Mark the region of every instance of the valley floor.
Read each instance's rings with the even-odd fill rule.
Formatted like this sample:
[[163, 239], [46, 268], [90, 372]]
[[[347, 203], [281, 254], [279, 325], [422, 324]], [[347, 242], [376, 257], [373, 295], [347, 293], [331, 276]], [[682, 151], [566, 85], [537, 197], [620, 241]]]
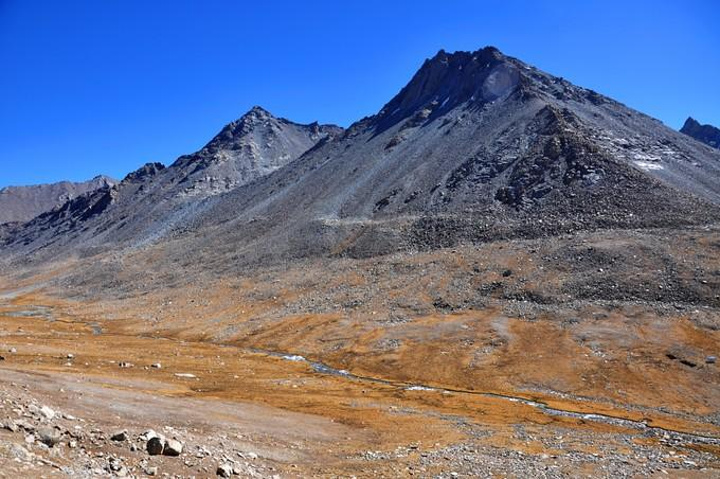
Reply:
[[[81, 477], [169, 475], [173, 477], [214, 477], [220, 465], [242, 477], [720, 477], [720, 372], [712, 357], [720, 345], [718, 308], [713, 291], [719, 259], [709, 253], [720, 244], [717, 232], [705, 232], [699, 240], [691, 233], [604, 233], [563, 241], [507, 242], [371, 260], [338, 260], [329, 265], [311, 263], [261, 271], [234, 280], [205, 278], [180, 288], [158, 289], [111, 299], [68, 280], [64, 296], [50, 280], [64, 274], [61, 268], [24, 280], [4, 278], [0, 288], [0, 477]], [[149, 455], [142, 434], [151, 429], [185, 445], [179, 457]], [[663, 285], [671, 301], [637, 297], [645, 287], [625, 298], [614, 296], [613, 285], [631, 284]], [[584, 278], [594, 278], [595, 291], [584, 294]], [[597, 281], [609, 268], [614, 270], [611, 282]], [[684, 251], [676, 263], [671, 247]], [[110, 439], [124, 429], [128, 437]]]

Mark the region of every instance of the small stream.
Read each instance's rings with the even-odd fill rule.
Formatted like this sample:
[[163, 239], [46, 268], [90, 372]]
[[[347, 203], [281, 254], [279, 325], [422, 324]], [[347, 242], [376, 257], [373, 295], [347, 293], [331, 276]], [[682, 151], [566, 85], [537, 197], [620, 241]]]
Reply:
[[351, 380], [387, 385], [408, 391], [432, 392], [444, 394], [464, 394], [504, 400], [522, 404], [539, 409], [550, 415], [604, 423], [643, 431], [660, 436], [670, 435], [673, 440], [679, 440], [687, 443], [720, 445], [720, 438], [713, 437], [677, 431], [656, 426], [649, 425], [644, 421], [637, 421], [621, 417], [595, 413], [586, 413], [554, 408], [542, 402], [528, 399], [523, 397], [495, 393], [448, 388], [440, 388], [423, 384], [409, 383], [353, 374], [347, 370], [337, 369], [320, 362], [309, 360], [303, 356], [259, 349], [252, 349], [248, 351], [283, 359], [289, 361], [306, 363], [317, 373], [341, 377]]

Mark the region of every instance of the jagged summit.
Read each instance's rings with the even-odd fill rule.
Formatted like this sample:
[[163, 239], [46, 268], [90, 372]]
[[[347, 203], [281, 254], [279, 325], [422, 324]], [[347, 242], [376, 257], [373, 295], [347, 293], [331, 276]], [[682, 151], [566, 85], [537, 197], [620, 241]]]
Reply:
[[[283, 118], [276, 117], [266, 110], [259, 106], [254, 106], [240, 118], [228, 124], [204, 147], [198, 152], [191, 156], [200, 156], [204, 158], [214, 155], [219, 159], [223, 159], [222, 151], [245, 150], [248, 154], [257, 156], [262, 149], [273, 150], [277, 148], [279, 156], [299, 156], [293, 152], [299, 147], [303, 152], [310, 147], [309, 143], [319, 140], [321, 136], [340, 133], [342, 128], [332, 125], [320, 125], [316, 122], [309, 124], [298, 124]], [[284, 138], [285, 142], [281, 144], [277, 144], [281, 137], [289, 134], [293, 138]]]
[[692, 117], [688, 117], [680, 131], [681, 132], [698, 140], [712, 147], [720, 149], [720, 129], [711, 125], [705, 124], [706, 125], [701, 124]]
[[156, 162], [151, 162], [146, 164], [134, 171], [128, 174], [123, 180], [124, 183], [131, 182], [136, 182], [143, 181], [147, 178], [153, 176], [157, 174], [161, 171], [165, 169], [165, 167], [162, 163]]
[[519, 68], [495, 47], [486, 47], [474, 52], [461, 51], [450, 53], [440, 50], [434, 57], [427, 59], [410, 81], [378, 114], [377, 122], [380, 129], [384, 129], [407, 117], [417, 114], [424, 119], [450, 110], [460, 104], [471, 101], [478, 105], [496, 100], [512, 91], [518, 86], [520, 79]]
[[177, 170], [182, 176], [184, 187], [182, 194], [193, 196], [206, 196], [226, 191], [270, 173], [294, 160], [326, 136], [341, 133], [343, 129], [334, 125], [300, 124], [273, 116], [270, 112], [258, 106], [254, 106], [240, 118], [228, 124], [208, 143], [196, 153], [180, 157], [172, 166], [173, 171]]

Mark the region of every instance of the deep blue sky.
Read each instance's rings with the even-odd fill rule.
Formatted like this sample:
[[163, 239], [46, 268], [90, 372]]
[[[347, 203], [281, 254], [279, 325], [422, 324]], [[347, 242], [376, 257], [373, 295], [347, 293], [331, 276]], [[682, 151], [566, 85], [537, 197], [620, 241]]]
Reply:
[[82, 180], [103, 172], [119, 178], [147, 161], [173, 162], [177, 156], [197, 150], [224, 125], [258, 103], [278, 115], [300, 122], [320, 121], [345, 125], [375, 112], [406, 83], [425, 58], [440, 50], [475, 50], [487, 44], [582, 86], [602, 92], [678, 128], [689, 114], [704, 123], [720, 124], [720, 3], [714, 0], [640, 1], [389, 1], [181, 1], [116, 0], [60, 1], [0, 0], [0, 186], [56, 181], [61, 179]]

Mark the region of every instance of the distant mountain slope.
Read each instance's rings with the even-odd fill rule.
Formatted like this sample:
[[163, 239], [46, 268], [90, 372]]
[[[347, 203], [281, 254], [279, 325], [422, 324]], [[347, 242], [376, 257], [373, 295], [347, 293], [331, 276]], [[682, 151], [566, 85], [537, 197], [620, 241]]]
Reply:
[[171, 231], [183, 228], [187, 218], [194, 215], [202, 201], [224, 193], [268, 174], [296, 159], [303, 153], [328, 137], [342, 133], [343, 129], [334, 125], [300, 124], [281, 118], [277, 118], [257, 105], [239, 119], [227, 125], [206, 145], [198, 152], [180, 157], [171, 165], [166, 167], [159, 163], [150, 163], [129, 174], [118, 185], [79, 196], [61, 207], [38, 217], [24, 228], [11, 234], [5, 233], [7, 240], [38, 247], [48, 244], [60, 245], [77, 243], [92, 247], [123, 241], [142, 244], [160, 237]]
[[74, 182], [64, 181], [56, 183], [25, 186], [11, 186], [0, 189], [0, 224], [14, 222], [26, 222], [44, 212], [49, 211], [73, 198], [91, 191], [116, 184], [116, 180], [105, 176], [99, 176], [84, 182]]
[[242, 119], [228, 126], [199, 153], [181, 158], [165, 170], [151, 166], [129, 176], [101, 197], [83, 198], [5, 235], [5, 252], [39, 251], [50, 257], [60, 251], [83, 252], [153, 244], [164, 250], [171, 264], [195, 264], [221, 269], [242, 262], [271, 262], [311, 255], [368, 255], [497, 238], [547, 235], [597, 228], [634, 228], [704, 223], [720, 220], [720, 153], [616, 101], [553, 76], [489, 47], [473, 52], [439, 53], [424, 63], [408, 84], [375, 115], [361, 120], [346, 130], [316, 125], [298, 125], [271, 117], [266, 111], [255, 108]]
[[720, 129], [711, 125], [702, 125], [691, 117], [688, 117], [680, 131], [685, 134], [690, 136], [712, 147], [720, 149]]

